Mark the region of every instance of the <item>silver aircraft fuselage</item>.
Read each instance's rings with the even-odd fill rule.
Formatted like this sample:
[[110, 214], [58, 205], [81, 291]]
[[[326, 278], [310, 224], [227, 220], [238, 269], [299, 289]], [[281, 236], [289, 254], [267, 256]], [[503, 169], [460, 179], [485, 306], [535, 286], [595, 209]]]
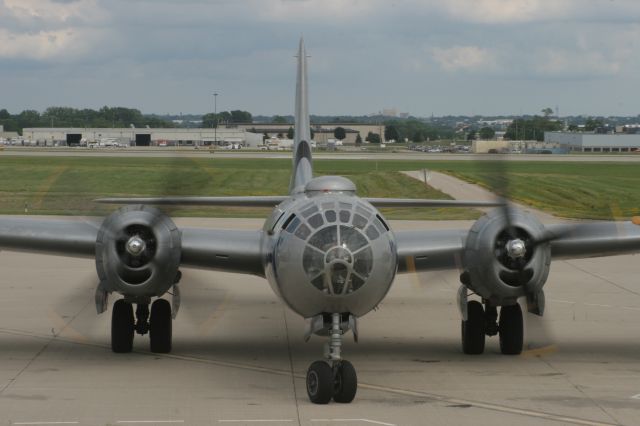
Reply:
[[[321, 191], [306, 191], [293, 196], [278, 206], [264, 225], [263, 253], [265, 253], [265, 274], [273, 290], [293, 310], [304, 317], [309, 318], [319, 314], [332, 312], [349, 313], [359, 317], [374, 309], [386, 295], [393, 281], [398, 265], [395, 238], [380, 212], [349, 190], [325, 190]], [[313, 179], [320, 182], [338, 178], [326, 177]]]

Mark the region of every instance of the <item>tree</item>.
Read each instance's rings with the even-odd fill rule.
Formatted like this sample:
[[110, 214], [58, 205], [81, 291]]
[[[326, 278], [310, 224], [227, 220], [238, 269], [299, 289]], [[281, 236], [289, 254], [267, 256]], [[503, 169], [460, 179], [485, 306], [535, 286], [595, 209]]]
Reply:
[[377, 144], [381, 143], [381, 139], [379, 134], [377, 133], [369, 132], [365, 140], [371, 143], [377, 143]]
[[287, 123], [287, 119], [285, 117], [278, 115], [274, 116], [273, 115], [272, 122], [274, 124], [285, 124]]
[[471, 130], [467, 135], [466, 139], [469, 141], [475, 140], [476, 138], [476, 130]]
[[230, 112], [231, 117], [231, 121], [234, 123], [250, 123], [253, 121], [252, 116], [249, 112], [245, 111], [238, 110], [234, 110]]
[[287, 139], [293, 139], [294, 137], [294, 131], [293, 127], [290, 126], [287, 132]]
[[0, 112], [0, 119], [10, 119], [11, 117], [10, 113], [5, 109], [1, 109]]
[[516, 119], [510, 124], [505, 133], [505, 138], [511, 140], [533, 140], [544, 141], [544, 131], [557, 131], [562, 130], [563, 124], [557, 121], [535, 115], [532, 119]]
[[397, 141], [400, 139], [400, 135], [398, 129], [395, 125], [389, 125], [385, 126], [384, 134], [385, 140], [389, 140], [388, 141], [392, 140]]
[[220, 121], [219, 118], [219, 114], [218, 114], [209, 113], [202, 116], [202, 127], [205, 128], [217, 128], [218, 125]]
[[270, 139], [269, 135], [265, 132], [263, 134], [263, 143], [268, 140]]
[[346, 132], [344, 128], [342, 127], [336, 127], [334, 130], [334, 137], [339, 140], [342, 140], [346, 138]]
[[423, 132], [421, 130], [417, 130], [414, 134], [412, 138], [413, 142], [424, 142], [425, 140]]
[[363, 143], [360, 133], [358, 133], [356, 138], [355, 143], [357, 145], [359, 145]]
[[480, 138], [485, 140], [492, 139], [495, 135], [495, 130], [490, 127], [482, 127], [479, 131], [479, 136]]
[[541, 111], [546, 119], [553, 115], [553, 109], [549, 107], [542, 109]]
[[604, 126], [604, 124], [603, 120], [596, 118], [591, 118], [591, 117], [586, 120], [585, 125], [585, 130], [588, 131], [593, 131], [598, 128]]

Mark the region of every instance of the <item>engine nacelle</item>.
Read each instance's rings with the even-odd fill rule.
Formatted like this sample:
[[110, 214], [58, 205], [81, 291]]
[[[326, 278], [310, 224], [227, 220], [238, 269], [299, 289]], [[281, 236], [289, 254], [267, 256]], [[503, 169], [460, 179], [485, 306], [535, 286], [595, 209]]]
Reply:
[[96, 244], [96, 268], [103, 290], [110, 292], [115, 291], [128, 296], [141, 297], [161, 296], [171, 288], [177, 279], [181, 256], [181, 235], [179, 230], [170, 218], [155, 208], [143, 205], [131, 205], [120, 208], [105, 219], [98, 233]]
[[468, 234], [463, 259], [465, 270], [461, 278], [465, 285], [495, 306], [511, 305], [516, 303], [517, 298], [524, 296], [537, 300], [548, 277], [551, 259], [549, 242], [537, 244], [543, 237], [545, 228], [535, 217], [525, 212], [510, 208], [508, 212], [509, 222], [503, 210], [495, 209], [475, 222]]

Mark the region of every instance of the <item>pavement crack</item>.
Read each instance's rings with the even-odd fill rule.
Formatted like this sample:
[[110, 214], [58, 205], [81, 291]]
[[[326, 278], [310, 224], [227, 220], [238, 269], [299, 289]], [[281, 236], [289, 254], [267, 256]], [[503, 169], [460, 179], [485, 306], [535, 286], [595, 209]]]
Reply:
[[543, 357], [539, 357], [539, 359], [559, 376], [563, 376], [566, 382], [585, 398], [589, 400], [596, 407], [606, 416], [616, 424], [621, 424], [618, 420], [614, 415], [610, 413], [600, 404], [594, 399], [590, 396], [584, 392], [582, 388], [571, 380], [568, 374], [563, 374], [551, 364], [551, 362]]
[[73, 321], [81, 314], [91, 302], [90, 300], [87, 304], [83, 305], [81, 309], [65, 324], [57, 334], [53, 328], [51, 330], [52, 334], [45, 343], [40, 349], [26, 364], [23, 368], [19, 370], [15, 376], [8, 380], [7, 384], [0, 389], [0, 396], [14, 384], [19, 378], [48, 348], [52, 342], [58, 339], [60, 335], [70, 324]]

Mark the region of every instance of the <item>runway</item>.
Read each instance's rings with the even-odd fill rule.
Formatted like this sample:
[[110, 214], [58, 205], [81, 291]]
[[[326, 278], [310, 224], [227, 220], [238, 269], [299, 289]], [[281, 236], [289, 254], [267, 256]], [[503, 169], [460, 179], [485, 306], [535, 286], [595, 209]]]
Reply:
[[[103, 425], [132, 424], [238, 425], [273, 424], [322, 426], [331, 425], [444, 425], [637, 424], [640, 417], [640, 289], [636, 256], [554, 262], [547, 286], [547, 314], [542, 321], [527, 320], [527, 343], [532, 347], [517, 357], [499, 355], [497, 338], [490, 338], [484, 356], [463, 356], [460, 347], [460, 321], [455, 304], [457, 271], [399, 276], [380, 309], [361, 318], [359, 344], [346, 335], [343, 355], [355, 364], [361, 382], [354, 404], [318, 406], [308, 403], [303, 376], [310, 362], [321, 358], [324, 339], [314, 336], [308, 344], [303, 341], [304, 321], [283, 306], [262, 278], [184, 269], [182, 308], [174, 324], [174, 352], [168, 356], [148, 353], [148, 338], [136, 336], [133, 354], [113, 354], [109, 348], [110, 312], [96, 318], [93, 302], [95, 271], [93, 261], [7, 252], [0, 252], [0, 425], [57, 424]], [[262, 221], [247, 219], [181, 219], [178, 225], [245, 228], [258, 228]], [[391, 222], [395, 229], [469, 227], [471, 222]]]
[[[427, 153], [403, 150], [397, 152], [345, 151], [333, 153], [317, 151], [313, 153], [314, 159], [329, 159], [408, 160], [438, 160], [449, 161], [453, 160], [470, 161], [504, 160], [513, 161], [613, 162], [640, 162], [640, 155], [631, 153], [627, 154], [588, 154], [578, 155], [556, 154], [543, 155], [537, 154], [517, 154], [507, 155], [485, 154], [469, 154]], [[0, 151], [0, 156], [77, 157], [140, 157], [163, 158], [179, 157], [194, 158], [268, 158], [291, 159], [291, 151], [272, 152], [268, 151], [246, 151], [216, 150], [212, 153], [206, 149], [197, 150], [190, 148], [173, 149], [152, 147], [144, 148], [110, 149], [64, 148], [35, 148], [7, 147], [4, 151]]]

